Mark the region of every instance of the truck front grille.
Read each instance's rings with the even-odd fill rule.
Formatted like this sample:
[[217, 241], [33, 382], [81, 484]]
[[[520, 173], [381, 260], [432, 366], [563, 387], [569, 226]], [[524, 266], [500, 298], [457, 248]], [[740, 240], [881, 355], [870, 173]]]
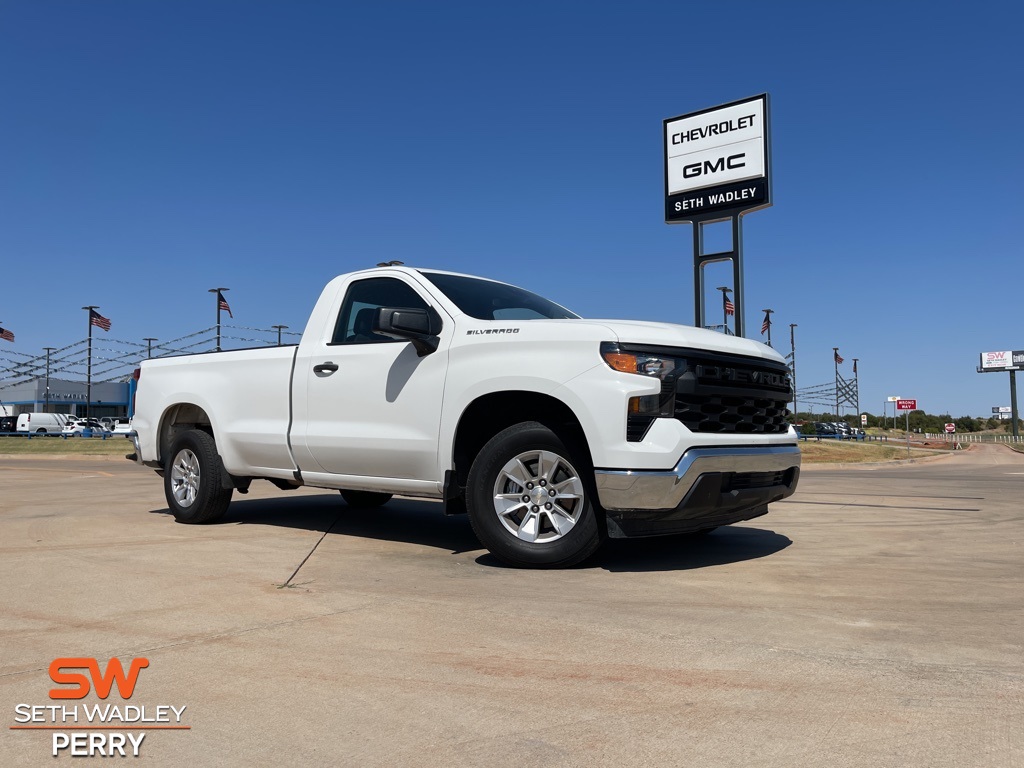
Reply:
[[789, 429], [787, 404], [792, 398], [791, 378], [788, 367], [782, 363], [754, 358], [692, 350], [660, 348], [657, 352], [677, 361], [671, 377], [663, 381], [660, 412], [629, 414], [627, 421], [627, 441], [640, 442], [655, 418], [674, 417], [693, 432], [705, 434], [768, 435], [785, 434]]
[[709, 433], [766, 434], [784, 434], [788, 429], [786, 401], [765, 398], [711, 395], [677, 394], [675, 401], [675, 417], [694, 432]]

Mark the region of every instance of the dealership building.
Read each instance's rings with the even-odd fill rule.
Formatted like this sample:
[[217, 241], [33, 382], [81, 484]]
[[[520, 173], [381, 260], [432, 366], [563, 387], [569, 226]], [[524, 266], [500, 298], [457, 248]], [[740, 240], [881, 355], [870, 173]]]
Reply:
[[0, 383], [0, 413], [7, 415], [16, 415], [29, 412], [47, 412], [68, 414], [74, 416], [85, 416], [87, 412], [92, 417], [121, 417], [130, 415], [131, 391], [133, 382], [104, 382], [91, 384], [91, 404], [87, 403], [87, 382], [62, 380], [51, 377], [49, 381], [49, 390], [47, 394], [47, 379], [38, 378], [5, 387]]

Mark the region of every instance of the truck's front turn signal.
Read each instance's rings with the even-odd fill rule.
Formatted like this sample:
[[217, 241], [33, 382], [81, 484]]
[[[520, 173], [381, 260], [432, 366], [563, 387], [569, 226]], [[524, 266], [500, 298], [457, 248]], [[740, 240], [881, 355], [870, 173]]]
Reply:
[[637, 355], [618, 351], [612, 351], [612, 349], [606, 349], [605, 344], [602, 344], [601, 352], [602, 356], [612, 369], [622, 372], [633, 373], [637, 373]]

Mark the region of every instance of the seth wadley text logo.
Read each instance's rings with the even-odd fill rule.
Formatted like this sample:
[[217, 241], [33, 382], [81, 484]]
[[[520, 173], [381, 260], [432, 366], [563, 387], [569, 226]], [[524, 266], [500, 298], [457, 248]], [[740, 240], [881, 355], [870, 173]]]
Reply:
[[187, 706], [162, 705], [152, 706], [105, 702], [115, 688], [121, 699], [127, 700], [132, 697], [141, 671], [149, 666], [148, 658], [133, 658], [126, 672], [118, 658], [111, 658], [104, 671], [96, 658], [66, 657], [53, 660], [48, 669], [50, 679], [60, 687], [49, 689], [50, 700], [78, 702], [93, 691], [103, 704], [70, 703], [39, 705], [20, 703], [15, 706], [15, 723], [10, 730], [44, 730], [52, 732], [52, 755], [56, 757], [65, 752], [74, 757], [113, 756], [138, 758], [147, 730], [189, 730], [190, 726], [181, 724]]

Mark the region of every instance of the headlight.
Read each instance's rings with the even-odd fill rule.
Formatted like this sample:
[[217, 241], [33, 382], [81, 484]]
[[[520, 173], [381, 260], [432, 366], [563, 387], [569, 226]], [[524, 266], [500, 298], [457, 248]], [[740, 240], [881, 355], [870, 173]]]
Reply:
[[623, 350], [614, 342], [602, 342], [600, 349], [601, 355], [608, 365], [615, 370], [630, 373], [659, 378], [663, 381], [670, 377], [675, 371], [677, 367], [685, 366], [685, 361], [679, 358]]

